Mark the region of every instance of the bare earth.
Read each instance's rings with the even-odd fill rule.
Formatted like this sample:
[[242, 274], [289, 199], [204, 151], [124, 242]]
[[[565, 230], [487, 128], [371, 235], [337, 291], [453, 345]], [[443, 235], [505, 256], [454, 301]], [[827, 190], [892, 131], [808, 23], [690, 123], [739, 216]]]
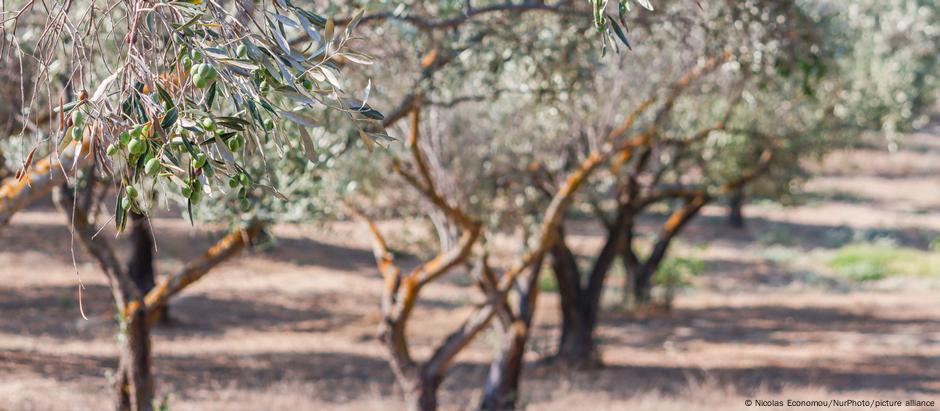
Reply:
[[[678, 295], [674, 311], [640, 316], [617, 310], [621, 277], [610, 279], [609, 307], [599, 332], [606, 367], [565, 377], [548, 367], [529, 367], [524, 378], [524, 403], [535, 410], [744, 410], [745, 399], [791, 399], [940, 400], [940, 278], [896, 278], [863, 284], [847, 281], [806, 256], [846, 243], [854, 232], [888, 232], [905, 245], [926, 250], [940, 228], [940, 128], [935, 127], [910, 136], [897, 154], [876, 147], [831, 155], [806, 189], [821, 196], [793, 209], [759, 203], [748, 207], [749, 227], [743, 232], [725, 227], [720, 207], [710, 209], [688, 229], [677, 252], [706, 260], [708, 272], [696, 278], [694, 287]], [[363, 229], [354, 223], [337, 223], [328, 227], [278, 226], [276, 247], [239, 256], [180, 295], [171, 305], [172, 324], [156, 328], [154, 344], [158, 392], [167, 396], [171, 410], [384, 410], [401, 408], [400, 394], [374, 337], [379, 317], [378, 297], [381, 287]], [[75, 259], [86, 288], [83, 303], [90, 320], [80, 318], [70, 236], [62, 216], [46, 205], [16, 215], [10, 226], [0, 231], [0, 410], [102, 410], [110, 404], [109, 372], [116, 364], [115, 333], [108, 290], [98, 269], [76, 244]], [[457, 325], [479, 292], [458, 278], [429, 288], [411, 331], [421, 358], [432, 344]], [[476, 403], [497, 336], [488, 331], [461, 357], [441, 391], [444, 409], [468, 409]], [[156, 219], [159, 254], [158, 270], [169, 273], [211, 243], [205, 231], [195, 230], [178, 218]], [[551, 353], [558, 334], [557, 295], [544, 292], [529, 356], [532, 361]], [[581, 250], [598, 247], [598, 228], [587, 224], [573, 226]]]

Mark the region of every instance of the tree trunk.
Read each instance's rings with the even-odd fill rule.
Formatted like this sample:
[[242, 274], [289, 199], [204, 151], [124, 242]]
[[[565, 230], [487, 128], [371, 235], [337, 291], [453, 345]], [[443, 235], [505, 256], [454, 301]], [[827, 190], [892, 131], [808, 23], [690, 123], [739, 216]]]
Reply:
[[675, 211], [664, 224], [650, 253], [638, 268], [635, 278], [634, 289], [634, 295], [636, 303], [641, 305], [651, 301], [652, 278], [660, 266], [668, 251], [671, 242], [686, 224], [691, 221], [712, 198], [705, 196], [700, 196], [687, 201], [685, 205]]
[[122, 335], [123, 339], [120, 349], [120, 354], [115, 385], [117, 396], [115, 409], [119, 411], [153, 411], [154, 384], [151, 366], [152, 362], [151, 351], [150, 331], [147, 322], [146, 309], [141, 305], [137, 305], [137, 309], [133, 312], [127, 314], [124, 320]]
[[[503, 338], [498, 355], [491, 364], [485, 385], [483, 398], [480, 409], [490, 411], [516, 409], [518, 405], [520, 380], [524, 359], [525, 349], [530, 333], [538, 296], [538, 281], [543, 262], [540, 258], [532, 267], [524, 283], [517, 283], [516, 292], [515, 313], [509, 312], [505, 314], [513, 320], [505, 327]], [[503, 308], [510, 312], [509, 302]]]
[[128, 275], [132, 278], [141, 294], [146, 295], [155, 285], [155, 275], [153, 261], [154, 248], [153, 237], [149, 221], [146, 216], [134, 212], [130, 212], [131, 219], [130, 238], [133, 246], [133, 250], [127, 267]]
[[406, 395], [407, 411], [436, 411], [438, 406], [437, 395], [437, 391], [441, 382], [441, 378], [420, 378], [411, 384], [408, 392]]
[[505, 330], [500, 350], [496, 358], [491, 364], [484, 391], [484, 396], [480, 408], [487, 411], [510, 410], [516, 409], [519, 397], [519, 384], [523, 363], [525, 347], [529, 334], [529, 328], [521, 320], [517, 320]]
[[[145, 216], [134, 212], [130, 212], [131, 219], [130, 238], [133, 248], [127, 267], [128, 274], [134, 282], [142, 295], [146, 295], [149, 291], [155, 287], [154, 249], [155, 249], [152, 230], [149, 219]], [[169, 321], [168, 306], [160, 307], [159, 320], [165, 322]]]
[[733, 191], [729, 199], [729, 203], [728, 208], [729, 212], [728, 217], [728, 222], [731, 227], [736, 228], [742, 228], [745, 226], [745, 222], [743, 214], [743, 207], [745, 200], [743, 189], [739, 188]]
[[568, 365], [578, 368], [590, 367], [597, 362], [589, 319], [590, 304], [584, 297], [585, 292], [581, 288], [580, 274], [575, 257], [565, 243], [563, 233], [560, 232], [551, 250], [553, 272], [557, 281], [561, 301], [562, 319], [562, 330], [558, 350], [554, 359]]
[[657, 262], [655, 268], [648, 262], [638, 266], [633, 276], [633, 285], [632, 289], [633, 295], [633, 303], [637, 306], [641, 306], [647, 304], [651, 301], [652, 281], [652, 277], [659, 265]]

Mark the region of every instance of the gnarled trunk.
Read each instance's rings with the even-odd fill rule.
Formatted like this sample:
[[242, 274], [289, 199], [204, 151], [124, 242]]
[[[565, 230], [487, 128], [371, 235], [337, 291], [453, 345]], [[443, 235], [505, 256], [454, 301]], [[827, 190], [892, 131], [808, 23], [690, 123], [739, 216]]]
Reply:
[[555, 356], [555, 360], [571, 365], [581, 366], [593, 363], [596, 359], [593, 341], [593, 334], [590, 325], [588, 312], [591, 308], [584, 297], [584, 292], [581, 287], [580, 275], [575, 257], [564, 242], [563, 238], [560, 234], [551, 251], [553, 272], [558, 285], [562, 315], [562, 330], [558, 350]]
[[526, 344], [529, 336], [529, 330], [522, 320], [518, 320], [505, 330], [502, 340], [500, 350], [490, 367], [480, 408], [487, 411], [508, 410], [516, 409], [519, 398], [519, 386]]
[[499, 352], [491, 364], [484, 389], [484, 395], [480, 406], [481, 410], [511, 410], [517, 408], [519, 399], [521, 374], [524, 363], [525, 347], [529, 338], [538, 296], [538, 279], [541, 272], [543, 259], [539, 258], [532, 266], [528, 276], [524, 281], [519, 281], [514, 289], [516, 296], [514, 308], [508, 302], [502, 306], [500, 318], [504, 320], [504, 331]]

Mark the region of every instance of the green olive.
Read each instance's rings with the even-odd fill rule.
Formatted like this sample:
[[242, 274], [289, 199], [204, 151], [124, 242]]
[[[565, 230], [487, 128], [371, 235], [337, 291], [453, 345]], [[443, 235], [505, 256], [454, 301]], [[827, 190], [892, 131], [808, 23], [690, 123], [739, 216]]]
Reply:
[[308, 79], [304, 79], [302, 83], [303, 87], [307, 90], [312, 90], [313, 86], [313, 82], [312, 81]]
[[234, 137], [229, 138], [226, 143], [230, 151], [234, 152], [238, 150], [240, 147], [239, 143], [238, 138], [237, 136], [232, 136]]
[[199, 152], [192, 160], [192, 166], [197, 169], [199, 169], [203, 167], [207, 162], [207, 158], [206, 154]]
[[216, 125], [215, 121], [211, 118], [209, 117], [205, 117], [200, 122], [202, 127], [207, 131], [213, 131], [216, 129]]
[[142, 139], [136, 138], [130, 141], [128, 146], [129, 150], [132, 154], [136, 154], [138, 155], [142, 154], [147, 151], [147, 145]]
[[194, 49], [194, 50], [191, 51], [190, 55], [193, 61], [196, 61], [201, 59], [202, 57], [202, 53], [199, 51]]
[[122, 131], [119, 136], [119, 142], [121, 146], [124, 146], [128, 144], [131, 140], [131, 134], [126, 131]]
[[118, 153], [119, 149], [118, 146], [117, 146], [113, 144], [109, 144], [106, 151], [108, 156], [113, 156]]
[[266, 131], [270, 131], [274, 129], [274, 122], [270, 119], [266, 119], [263, 124], [264, 128]]
[[183, 197], [187, 198], [191, 197], [191, 196], [193, 192], [192, 188], [188, 187], [184, 187], [181, 189], [181, 193]]
[[126, 186], [125, 191], [128, 197], [132, 199], [136, 199], [138, 197], [139, 193], [137, 189], [133, 186], [130, 185]]
[[121, 205], [122, 209], [127, 210], [131, 208], [132, 204], [132, 199], [128, 197], [124, 196], [121, 201]]
[[130, 135], [134, 137], [139, 137], [143, 136], [143, 125], [138, 125], [134, 127], [130, 130]]
[[251, 208], [251, 202], [246, 198], [242, 198], [240, 201], [240, 206], [241, 210], [246, 212], [250, 210]]
[[201, 191], [199, 191], [193, 190], [189, 198], [191, 202], [191, 203], [196, 204], [201, 200]]
[[77, 127], [81, 127], [83, 125], [84, 121], [84, 115], [80, 110], [76, 110], [72, 112], [71, 116], [73, 125]]
[[230, 178], [228, 182], [229, 187], [234, 189], [240, 185], [238, 176], [234, 176]]
[[209, 81], [206, 77], [198, 73], [193, 75], [192, 80], [194, 86], [198, 88], [204, 88], [208, 85]]
[[243, 173], [239, 175], [239, 182], [242, 184], [240, 185], [246, 186], [250, 185], [250, 179], [248, 175]]
[[179, 63], [181, 67], [184, 71], [189, 71], [192, 67], [192, 61], [190, 57], [186, 55], [184, 55], [179, 59]]
[[154, 176], [158, 174], [162, 170], [162, 166], [159, 160], [155, 158], [150, 158], [145, 164], [144, 170], [147, 175]]

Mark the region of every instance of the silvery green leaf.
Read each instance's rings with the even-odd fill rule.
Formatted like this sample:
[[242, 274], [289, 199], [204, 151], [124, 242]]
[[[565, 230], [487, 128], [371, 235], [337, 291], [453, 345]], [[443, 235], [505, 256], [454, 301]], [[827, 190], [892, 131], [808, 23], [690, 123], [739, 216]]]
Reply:
[[302, 143], [305, 154], [309, 161], [316, 163], [317, 161], [317, 156], [314, 144], [306, 128], [302, 127], [299, 129]]
[[310, 116], [300, 113], [287, 111], [285, 110], [280, 112], [281, 114], [289, 120], [299, 125], [306, 127], [318, 127], [316, 120]]

